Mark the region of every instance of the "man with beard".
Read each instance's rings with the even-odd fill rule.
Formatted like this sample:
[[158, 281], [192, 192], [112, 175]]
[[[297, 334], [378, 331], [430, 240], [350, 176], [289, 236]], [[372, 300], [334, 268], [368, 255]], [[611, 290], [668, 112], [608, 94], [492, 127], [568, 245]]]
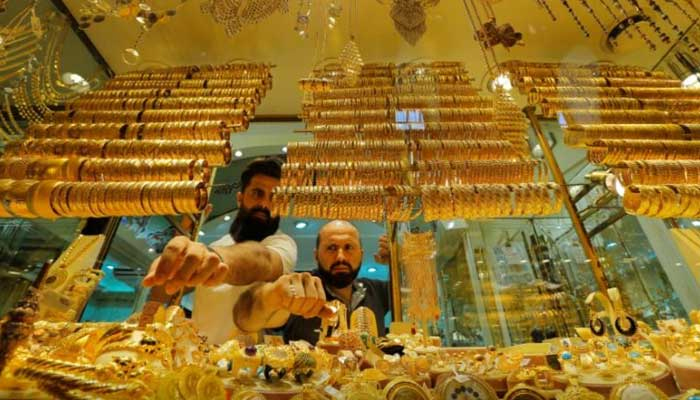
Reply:
[[[320, 317], [330, 317], [333, 311], [325, 304], [327, 300], [341, 300], [347, 307], [349, 313], [361, 306], [370, 308], [376, 317], [378, 331], [381, 336], [385, 335], [384, 317], [391, 307], [388, 282], [357, 277], [361, 267], [363, 253], [358, 230], [348, 221], [336, 220], [324, 225], [318, 233], [316, 247], [314, 254], [319, 268], [311, 273], [296, 273], [282, 276], [274, 282], [255, 284], [242, 294], [234, 308], [234, 320], [239, 329], [250, 332], [254, 332], [266, 328], [284, 327], [284, 338], [286, 342], [293, 340], [305, 340], [314, 345], [318, 340], [321, 321]], [[374, 258], [380, 258], [387, 253], [386, 240], [380, 240], [380, 254]]]
[[281, 161], [275, 158], [254, 159], [244, 170], [241, 177], [241, 191], [237, 193], [239, 211], [231, 226], [229, 234], [212, 243], [209, 247], [192, 241], [184, 236], [175, 237], [166, 246], [161, 256], [153, 262], [143, 282], [144, 286], [164, 285], [167, 293], [171, 294], [188, 287], [195, 287], [193, 321], [202, 335], [206, 336], [209, 343], [220, 344], [231, 338], [236, 332], [232, 312], [238, 298], [254, 282], [273, 282], [285, 273], [292, 273], [297, 257], [296, 245], [292, 238], [278, 230], [280, 217], [272, 217], [270, 212], [273, 189], [279, 185], [281, 174]]

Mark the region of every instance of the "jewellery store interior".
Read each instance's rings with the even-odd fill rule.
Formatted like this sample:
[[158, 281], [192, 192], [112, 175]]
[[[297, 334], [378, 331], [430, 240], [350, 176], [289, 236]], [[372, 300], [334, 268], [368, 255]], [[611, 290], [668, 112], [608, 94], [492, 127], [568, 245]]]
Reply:
[[0, 399], [565, 399], [700, 399], [700, 2], [687, 0], [0, 0], [0, 343]]

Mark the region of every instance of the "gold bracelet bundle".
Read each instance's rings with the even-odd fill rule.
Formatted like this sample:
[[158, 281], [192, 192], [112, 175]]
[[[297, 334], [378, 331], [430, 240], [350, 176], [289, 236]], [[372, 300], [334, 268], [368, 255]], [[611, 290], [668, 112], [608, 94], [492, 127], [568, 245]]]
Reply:
[[3, 202], [5, 216], [26, 218], [89, 217], [160, 215], [171, 215], [185, 213], [197, 213], [203, 209], [208, 199], [206, 188], [202, 182], [71, 182], [24, 180], [0, 180], [0, 197]]
[[198, 121], [223, 121], [228, 124], [243, 125], [247, 130], [248, 122], [248, 114], [245, 110], [235, 109], [197, 109], [193, 110], [122, 110], [118, 111], [106, 110], [87, 110], [61, 111], [51, 114], [51, 122], [56, 123], [122, 123], [155, 122]]
[[545, 184], [488, 184], [466, 185], [427, 185], [421, 186], [421, 191], [424, 217], [426, 221], [456, 219], [454, 218], [473, 219], [494, 218], [499, 217], [555, 214], [560, 211], [563, 199], [561, 190], [555, 183]]
[[248, 98], [256, 104], [259, 104], [261, 99], [261, 91], [257, 88], [237, 88], [205, 89], [128, 89], [100, 90], [86, 93], [79, 98], [84, 99], [99, 99], [122, 98], [130, 98], [134, 97], [143, 98], [150, 98], [154, 97], [159, 98], [198, 97], [243, 97]]
[[125, 181], [185, 181], [208, 182], [211, 176], [211, 171], [206, 160], [202, 159], [174, 159], [170, 160], [164, 159], [86, 159], [81, 162], [77, 180], [85, 182], [97, 182], [106, 181], [110, 182]]
[[32, 124], [27, 128], [27, 137], [38, 139], [92, 139], [163, 140], [183, 139], [190, 140], [225, 140], [229, 138], [230, 132], [240, 131], [244, 129], [241, 125], [228, 126], [224, 121], [187, 121], [183, 122], [135, 123], [128, 124], [114, 123], [95, 123]]
[[633, 185], [652, 185], [675, 184], [700, 184], [700, 161], [694, 160], [660, 161], [652, 160], [638, 160], [634, 161], [623, 161], [614, 166], [613, 172], [624, 186]]
[[447, 140], [418, 140], [411, 145], [416, 161], [439, 160], [453, 161], [472, 160], [516, 160], [522, 157], [522, 153], [511, 142], [507, 141]]
[[671, 141], [637, 140], [598, 140], [588, 147], [588, 157], [589, 161], [596, 164], [613, 165], [620, 162], [630, 160], [695, 160], [700, 158], [700, 142], [680, 141], [681, 140]]
[[28, 180], [56, 180], [75, 181], [79, 180], [79, 171], [82, 160], [74, 158], [44, 158], [22, 157], [5, 157], [0, 159], [0, 179]]
[[178, 140], [143, 140], [139, 141], [125, 140], [101, 140], [79, 139], [75, 140], [63, 139], [31, 139], [21, 142], [9, 142], [6, 147], [6, 154], [10, 156], [19, 156], [83, 157], [114, 159], [126, 159], [130, 158], [143, 159], [159, 158], [166, 159], [204, 159], [212, 166], [227, 165], [231, 160], [231, 152], [230, 141]]
[[457, 161], [432, 160], [430, 161], [419, 161], [415, 163], [415, 168], [411, 173], [413, 183], [417, 185], [437, 185], [502, 183], [546, 183], [549, 178], [548, 170], [544, 163], [534, 160], [513, 161], [501, 160]]
[[623, 140], [678, 140], [696, 140], [700, 139], [700, 130], [690, 130], [687, 126], [676, 124], [610, 124], [606, 125], [591, 124], [587, 125], [569, 125], [564, 130], [564, 140], [567, 145], [575, 147], [584, 147], [592, 144], [598, 140], [612, 139]]
[[317, 142], [293, 142], [288, 144], [287, 157], [288, 161], [294, 163], [325, 162], [352, 161], [362, 161], [370, 159], [375, 159], [389, 161], [404, 161], [408, 159], [408, 154], [405, 142], [397, 140], [391, 141], [378, 140], [376, 141], [339, 141]]
[[250, 113], [255, 111], [255, 100], [244, 97], [130, 97], [125, 99], [121, 98], [91, 99], [80, 98], [66, 104], [66, 109], [73, 110], [161, 110], [200, 109], [204, 108], [221, 109], [229, 108], [245, 110]]
[[660, 218], [695, 218], [700, 216], [700, 185], [631, 185], [626, 188], [623, 198], [623, 204], [627, 213], [637, 215]]
[[375, 185], [401, 185], [406, 183], [407, 171], [404, 163], [396, 161], [347, 161], [343, 162], [297, 163], [285, 163], [282, 168], [281, 186], [309, 186], [313, 184], [321, 186], [352, 186]]

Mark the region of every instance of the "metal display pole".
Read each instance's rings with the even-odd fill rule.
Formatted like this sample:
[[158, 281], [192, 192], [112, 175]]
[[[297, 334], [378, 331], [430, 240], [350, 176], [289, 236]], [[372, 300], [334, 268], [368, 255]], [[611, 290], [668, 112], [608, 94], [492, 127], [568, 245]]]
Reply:
[[391, 297], [392, 319], [395, 322], [399, 322], [403, 321], [402, 314], [402, 305], [400, 287], [401, 289], [401, 283], [398, 248], [398, 224], [395, 222], [391, 222], [387, 224], [387, 232], [389, 241], [390, 253], [390, 279]]
[[562, 188], [564, 204], [570, 216], [574, 229], [578, 236], [585, 254], [590, 262], [592, 272], [600, 291], [606, 293], [609, 286], [600, 263], [589, 236], [586, 231], [573, 201], [567, 189], [567, 183], [544, 134], [535, 113], [536, 108], [533, 104], [523, 109], [532, 126], [543, 153], [546, 161], [556, 183]]

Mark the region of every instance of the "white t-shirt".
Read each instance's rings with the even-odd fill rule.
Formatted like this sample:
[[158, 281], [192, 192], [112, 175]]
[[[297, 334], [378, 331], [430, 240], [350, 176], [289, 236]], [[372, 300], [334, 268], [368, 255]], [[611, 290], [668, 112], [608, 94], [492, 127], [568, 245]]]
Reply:
[[[209, 344], [222, 344], [238, 332], [233, 319], [233, 309], [240, 295], [252, 285], [238, 286], [222, 284], [214, 287], [199, 286], [195, 289], [192, 320], [202, 335], [206, 336]], [[293, 272], [297, 259], [297, 245], [291, 237], [278, 230], [276, 233], [264, 239], [260, 243], [280, 256], [285, 274]], [[228, 234], [211, 244], [211, 246], [228, 246], [236, 244], [231, 235]]]

